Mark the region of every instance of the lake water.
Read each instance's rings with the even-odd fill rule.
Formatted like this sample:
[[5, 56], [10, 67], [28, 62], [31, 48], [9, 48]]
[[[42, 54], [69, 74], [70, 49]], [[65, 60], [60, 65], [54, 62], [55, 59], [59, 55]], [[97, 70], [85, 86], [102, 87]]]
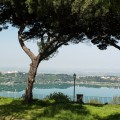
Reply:
[[[120, 88], [110, 88], [104, 87], [98, 88], [84, 87], [76, 86], [75, 89], [75, 93], [78, 94], [82, 94], [86, 96], [94, 96], [105, 97], [109, 97], [120, 96]], [[56, 92], [61, 92], [67, 95], [72, 96], [73, 94], [73, 89], [75, 88], [71, 87], [68, 87], [70, 88], [62, 89], [57, 89], [59, 88], [55, 89], [57, 88], [49, 89], [41, 89], [35, 88], [33, 89], [33, 93], [37, 94], [41, 94], [48, 95], [51, 93]]]
[[[92, 99], [98, 99], [104, 103], [112, 101], [112, 98], [116, 96], [120, 96], [120, 88], [110, 88], [104, 87], [98, 88], [86, 87], [76, 86], [75, 89], [75, 94], [83, 94], [84, 96], [84, 101], [88, 101], [89, 98], [89, 100]], [[48, 89], [34, 88], [33, 91], [34, 98], [43, 99], [43, 98], [51, 93], [57, 92], [61, 92], [71, 97], [72, 99], [73, 97], [73, 92], [74, 88], [73, 87], [69, 87], [64, 89], [54, 88]], [[19, 92], [2, 91], [0, 92], [0, 96], [7, 97], [12, 97], [17, 98], [22, 96], [25, 92], [24, 90]]]

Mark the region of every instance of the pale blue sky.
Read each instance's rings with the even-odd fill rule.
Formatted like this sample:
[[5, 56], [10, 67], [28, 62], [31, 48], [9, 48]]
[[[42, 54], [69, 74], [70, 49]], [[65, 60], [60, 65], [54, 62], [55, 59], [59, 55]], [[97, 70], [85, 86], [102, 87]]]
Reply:
[[[74, 72], [101, 71], [99, 72], [105, 71], [112, 72], [110, 71], [119, 72], [120, 70], [120, 51], [112, 47], [108, 47], [108, 49], [103, 51], [100, 50], [95, 46], [91, 44], [92, 45], [83, 44], [85, 43], [81, 43], [77, 45], [74, 45], [64, 46], [59, 49], [59, 53], [55, 56], [57, 57], [52, 58], [48, 61], [44, 61], [40, 64], [38, 72], [55, 72], [55, 71], [59, 73], [60, 72]], [[0, 32], [0, 71], [5, 67], [13, 67], [13, 69], [28, 71], [30, 62], [30, 60], [28, 57], [21, 48], [18, 41], [17, 36], [17, 30], [13, 28], [10, 28], [10, 30], [8, 30]], [[30, 44], [30, 42], [28, 42], [29, 46], [36, 52], [37, 50], [36, 48], [35, 43]], [[23, 69], [18, 69], [18, 68], [22, 68]], [[33, 46], [33, 47], [30, 46], [34, 45]]]

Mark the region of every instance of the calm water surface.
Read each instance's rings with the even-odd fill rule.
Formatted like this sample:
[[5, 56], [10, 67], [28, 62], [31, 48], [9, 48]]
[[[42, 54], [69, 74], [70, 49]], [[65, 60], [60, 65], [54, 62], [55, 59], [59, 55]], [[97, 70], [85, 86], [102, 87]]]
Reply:
[[[86, 96], [94, 96], [107, 97], [120, 96], [120, 88], [109, 88], [105, 87], [97, 88], [92, 88], [84, 87], [76, 86], [75, 89], [75, 93], [78, 94], [84, 94]], [[75, 88], [72, 87], [70, 87], [66, 89], [55, 89], [57, 88], [49, 89], [43, 89], [35, 88], [33, 89], [33, 93], [37, 94], [41, 94], [48, 95], [51, 93], [56, 92], [61, 92], [68, 95], [72, 96], [73, 94], [73, 89]]]
[[[109, 97], [120, 96], [120, 88], [110, 88], [104, 87], [98, 88], [86, 87], [76, 86], [75, 89], [75, 94], [83, 94], [85, 96], [92, 96], [105, 97]], [[56, 88], [48, 89], [34, 88], [33, 90], [33, 94], [41, 95], [45, 95], [44, 96], [51, 94], [49, 93], [60, 92], [61, 92], [67, 95], [72, 96], [73, 96], [73, 92], [74, 88], [73, 87], [69, 87], [65, 89], [60, 89]], [[0, 96], [11, 97], [21, 97], [25, 92], [25, 90], [18, 92], [14, 91], [16, 92], [4, 91], [0, 91]]]

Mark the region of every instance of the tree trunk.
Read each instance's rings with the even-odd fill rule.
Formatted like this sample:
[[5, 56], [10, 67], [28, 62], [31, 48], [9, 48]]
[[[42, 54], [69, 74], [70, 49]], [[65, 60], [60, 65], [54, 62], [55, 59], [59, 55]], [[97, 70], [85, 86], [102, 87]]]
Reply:
[[25, 98], [25, 102], [29, 104], [30, 103], [33, 101], [33, 94], [32, 93], [33, 85], [35, 81], [36, 74], [38, 66], [38, 63], [35, 61], [36, 62], [32, 62], [30, 65], [30, 69], [28, 75], [28, 79], [26, 85], [26, 89]]
[[32, 51], [26, 47], [28, 46], [26, 46], [23, 39], [22, 38], [22, 34], [25, 28], [25, 24], [23, 24], [20, 28], [18, 32], [18, 39], [21, 46], [25, 53], [28, 55], [32, 62], [30, 65], [30, 69], [28, 75], [28, 79], [26, 85], [26, 91], [25, 95], [24, 99], [25, 97], [25, 102], [29, 104], [30, 103], [32, 102], [33, 98], [32, 92], [34, 81], [35, 83], [35, 79], [37, 71], [38, 66], [41, 60], [41, 57], [39, 53], [36, 57], [33, 53], [34, 52], [30, 52]]

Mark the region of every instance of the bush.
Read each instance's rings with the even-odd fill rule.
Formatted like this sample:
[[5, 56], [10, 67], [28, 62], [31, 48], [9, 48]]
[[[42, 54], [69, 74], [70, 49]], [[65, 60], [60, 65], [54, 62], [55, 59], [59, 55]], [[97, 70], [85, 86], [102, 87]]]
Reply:
[[55, 102], [60, 103], [65, 103], [70, 102], [70, 98], [66, 95], [62, 94], [64, 93], [58, 92], [59, 93], [55, 92], [53, 93], [52, 93], [45, 98], [52, 100], [55, 100]]

